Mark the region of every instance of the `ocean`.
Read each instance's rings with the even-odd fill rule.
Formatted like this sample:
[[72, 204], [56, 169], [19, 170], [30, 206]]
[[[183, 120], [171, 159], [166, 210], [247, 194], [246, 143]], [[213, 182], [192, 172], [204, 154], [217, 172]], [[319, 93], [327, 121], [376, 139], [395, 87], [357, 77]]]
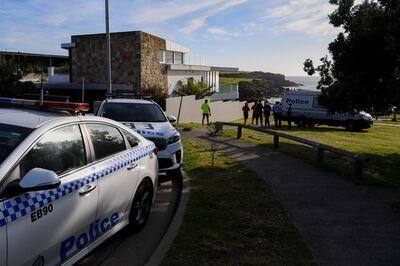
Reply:
[[318, 80], [319, 82], [320, 78], [319, 76], [286, 76], [286, 80], [292, 81], [298, 84], [302, 84], [304, 86], [294, 87], [295, 88], [305, 90], [317, 90]]

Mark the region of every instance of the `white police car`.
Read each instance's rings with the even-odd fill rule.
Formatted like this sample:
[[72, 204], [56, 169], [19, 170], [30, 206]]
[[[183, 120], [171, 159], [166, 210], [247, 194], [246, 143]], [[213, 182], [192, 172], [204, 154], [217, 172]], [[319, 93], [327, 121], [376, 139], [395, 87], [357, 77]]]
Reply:
[[130, 129], [117, 122], [108, 119], [92, 116], [73, 115], [60, 111], [38, 110], [2, 105], [39, 105], [46, 107], [79, 110], [89, 109], [87, 105], [83, 104], [45, 102], [0, 98], [0, 261], [0, 265], [46, 265], [73, 264], [109, 237], [127, 225], [136, 230], [141, 229], [147, 221], [156, 190], [158, 175], [158, 165], [155, 145]]
[[179, 173], [182, 162], [183, 150], [180, 135], [177, 131], [171, 124], [171, 122], [175, 122], [176, 118], [172, 116], [167, 117], [159, 106], [153, 101], [134, 99], [116, 99], [107, 99], [102, 102], [96, 114], [98, 116], [109, 118], [120, 122], [134, 130], [141, 135], [155, 143], [158, 149], [158, 153], [157, 155], [159, 164], [160, 172], [165, 172], [173, 177], [178, 173]]

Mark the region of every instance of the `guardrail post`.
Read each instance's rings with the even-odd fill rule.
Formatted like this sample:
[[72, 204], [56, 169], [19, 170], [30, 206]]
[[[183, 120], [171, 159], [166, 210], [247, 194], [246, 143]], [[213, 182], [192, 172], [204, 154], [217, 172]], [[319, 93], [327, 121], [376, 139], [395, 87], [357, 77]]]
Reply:
[[279, 146], [279, 136], [278, 135], [274, 135], [274, 148], [278, 148]]
[[216, 132], [220, 132], [223, 131], [223, 124], [221, 123], [217, 123], [219, 122], [215, 123], [215, 128]]
[[355, 163], [354, 167], [355, 167], [354, 171], [354, 175], [357, 177], [361, 177], [362, 176], [363, 168], [363, 161], [359, 159], [355, 159]]
[[237, 139], [240, 139], [242, 135], [242, 128], [243, 127], [239, 126], [237, 128]]
[[321, 147], [317, 147], [317, 158], [318, 162], [321, 162], [319, 163], [323, 162], [324, 158], [324, 152], [325, 150]]

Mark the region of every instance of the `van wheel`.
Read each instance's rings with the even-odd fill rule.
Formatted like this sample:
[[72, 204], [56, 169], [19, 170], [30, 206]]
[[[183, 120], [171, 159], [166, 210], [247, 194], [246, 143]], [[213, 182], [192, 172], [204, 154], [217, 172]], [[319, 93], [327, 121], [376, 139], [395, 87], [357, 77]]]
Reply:
[[315, 126], [315, 123], [311, 122], [309, 122], [308, 124], [308, 128], [309, 126], [311, 128]]
[[349, 131], [356, 131], [356, 127], [354, 121], [348, 121], [346, 124], [346, 130]]
[[147, 222], [149, 217], [153, 199], [153, 186], [149, 180], [146, 179], [141, 182], [135, 194], [132, 204], [129, 216], [129, 228], [135, 232], [140, 231], [144, 227]]
[[307, 125], [306, 120], [305, 118], [299, 118], [299, 120], [297, 122], [297, 126], [300, 127], [305, 127]]

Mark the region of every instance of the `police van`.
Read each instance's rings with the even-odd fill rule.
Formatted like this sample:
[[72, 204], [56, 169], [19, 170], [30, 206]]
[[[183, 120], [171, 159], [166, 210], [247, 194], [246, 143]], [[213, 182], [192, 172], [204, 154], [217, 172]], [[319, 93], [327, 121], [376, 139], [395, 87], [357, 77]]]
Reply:
[[319, 125], [342, 126], [346, 128], [347, 130], [352, 131], [370, 128], [373, 123], [373, 119], [371, 115], [364, 112], [360, 112], [352, 114], [348, 113], [329, 113], [327, 109], [319, 104], [318, 99], [320, 93], [319, 91], [293, 90], [287, 90], [282, 99], [282, 105], [283, 109], [282, 118], [284, 120], [288, 120], [288, 114], [287, 112], [290, 106], [291, 110], [290, 118], [300, 127], [309, 126], [311, 127], [317, 124]]
[[135, 131], [142, 136], [155, 143], [158, 150], [157, 156], [159, 164], [160, 172], [164, 172], [171, 177], [175, 177], [180, 174], [180, 169], [182, 164], [183, 150], [181, 138], [179, 132], [170, 124], [176, 121], [175, 116], [166, 116], [158, 104], [150, 100], [136, 99], [126, 98], [132, 94], [126, 93], [114, 93], [109, 95], [115, 98], [109, 98], [103, 101], [96, 112], [96, 116], [104, 117], [118, 121], [128, 127]]
[[98, 117], [81, 115], [90, 108], [87, 104], [38, 101], [4, 98], [0, 98], [0, 265], [72, 265], [108, 238], [126, 226], [138, 231], [147, 223], [158, 182], [158, 171], [157, 150], [154, 144], [124, 125], [109, 119]]

